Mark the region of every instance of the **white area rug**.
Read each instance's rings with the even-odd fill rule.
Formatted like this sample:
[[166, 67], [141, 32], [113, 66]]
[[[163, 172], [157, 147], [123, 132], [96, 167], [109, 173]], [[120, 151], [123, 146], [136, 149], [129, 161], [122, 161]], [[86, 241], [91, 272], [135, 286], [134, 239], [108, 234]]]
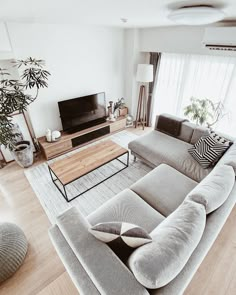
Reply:
[[[152, 169], [140, 161], [133, 162], [133, 156], [130, 156], [130, 163], [129, 167], [87, 192], [83, 194], [74, 200], [68, 203], [54, 185], [49, 174], [47, 163], [44, 163], [32, 168], [25, 170], [25, 174], [28, 180], [40, 202], [51, 222], [51, 223], [55, 223], [55, 217], [63, 212], [72, 206], [76, 207], [86, 216], [95, 210], [108, 200], [135, 182], [149, 172]], [[66, 187], [68, 192], [71, 196], [76, 195], [122, 168], [122, 165], [119, 161], [115, 160], [75, 181]], [[129, 142], [137, 138], [137, 135], [127, 131], [123, 131], [107, 137], [120, 145], [127, 148]], [[97, 143], [93, 143], [82, 148], [76, 150], [52, 160], [49, 163], [78, 152]], [[126, 155], [119, 158], [124, 162], [126, 162]], [[108, 138], [100, 140], [101, 141], [106, 140]]]

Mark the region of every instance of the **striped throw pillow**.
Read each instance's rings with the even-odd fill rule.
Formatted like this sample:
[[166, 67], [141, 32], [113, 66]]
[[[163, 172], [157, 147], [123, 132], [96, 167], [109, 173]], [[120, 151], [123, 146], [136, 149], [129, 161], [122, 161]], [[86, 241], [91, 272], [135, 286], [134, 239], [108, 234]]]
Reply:
[[188, 151], [191, 155], [202, 167], [206, 169], [215, 164], [229, 147], [231, 145], [226, 142], [220, 141], [222, 140], [217, 137], [216, 138], [216, 134], [211, 132], [210, 135], [206, 135], [201, 137], [196, 143], [193, 147], [191, 147]]

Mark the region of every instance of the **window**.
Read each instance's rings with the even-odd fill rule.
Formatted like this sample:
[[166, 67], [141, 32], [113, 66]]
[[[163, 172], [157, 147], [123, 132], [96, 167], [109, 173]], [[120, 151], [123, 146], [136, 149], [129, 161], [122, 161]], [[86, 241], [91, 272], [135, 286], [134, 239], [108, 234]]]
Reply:
[[202, 99], [205, 98], [211, 99], [214, 103], [221, 102], [224, 104], [227, 115], [220, 120], [214, 127], [216, 129], [227, 133], [236, 137], [236, 58], [232, 57], [213, 56], [203, 55], [177, 54], [163, 53], [161, 59], [159, 73], [157, 76], [156, 86], [154, 90], [153, 120], [156, 114], [165, 113], [169, 113], [183, 117], [184, 109], [190, 102], [190, 98], [194, 97]]

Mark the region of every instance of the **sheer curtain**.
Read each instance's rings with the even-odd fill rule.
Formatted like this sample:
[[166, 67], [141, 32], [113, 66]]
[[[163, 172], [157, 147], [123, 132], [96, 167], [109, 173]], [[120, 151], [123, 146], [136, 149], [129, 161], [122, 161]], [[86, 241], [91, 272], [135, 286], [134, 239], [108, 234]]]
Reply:
[[190, 102], [192, 96], [200, 99], [205, 98], [211, 99], [214, 103], [221, 102], [224, 104], [227, 115], [214, 126], [214, 129], [236, 136], [236, 58], [232, 57], [213, 56], [203, 55], [177, 54], [163, 53], [161, 60], [159, 72], [155, 85], [153, 94], [154, 100], [153, 115], [152, 117], [154, 122], [156, 114], [165, 113], [169, 113], [183, 117], [184, 109]]

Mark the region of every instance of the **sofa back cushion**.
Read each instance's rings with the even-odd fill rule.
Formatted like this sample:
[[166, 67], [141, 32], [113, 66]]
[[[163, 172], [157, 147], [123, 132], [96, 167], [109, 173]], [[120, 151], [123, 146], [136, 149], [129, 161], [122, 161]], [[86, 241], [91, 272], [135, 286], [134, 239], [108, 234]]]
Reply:
[[[177, 136], [177, 138], [188, 143], [190, 143], [193, 133], [194, 130], [196, 125], [190, 122], [186, 121], [184, 122], [182, 122], [182, 123], [179, 136]], [[156, 119], [155, 126], [155, 130], [159, 130], [157, 128], [157, 125], [159, 117], [157, 114]]]
[[187, 195], [186, 199], [201, 203], [201, 204], [205, 204], [206, 208], [206, 213], [208, 214], [212, 212], [221, 206], [227, 199], [229, 195], [232, 190], [235, 183], [235, 175], [234, 171], [232, 167], [227, 165], [221, 165], [214, 168], [210, 174], [204, 179]]
[[236, 142], [233, 143], [233, 144], [227, 151], [219, 161], [216, 166], [227, 165], [231, 166], [234, 170], [235, 176], [236, 174]]
[[181, 128], [180, 135], [178, 136], [178, 140], [179, 139], [188, 143], [190, 143], [194, 130], [196, 125], [190, 122], [186, 122], [188, 121], [184, 122], [183, 121]]
[[204, 205], [186, 199], [179, 207], [160, 224], [150, 234], [154, 241], [135, 250], [128, 259], [128, 265], [136, 278], [143, 286], [150, 289], [154, 289], [162, 287], [166, 285], [178, 275], [185, 265], [198, 244], [204, 231], [206, 220], [206, 213]]
[[195, 129], [194, 129], [192, 137], [190, 142], [192, 145], [196, 144], [198, 140], [202, 137], [210, 134], [209, 128], [208, 130], [206, 127], [204, 127], [195, 125]]

